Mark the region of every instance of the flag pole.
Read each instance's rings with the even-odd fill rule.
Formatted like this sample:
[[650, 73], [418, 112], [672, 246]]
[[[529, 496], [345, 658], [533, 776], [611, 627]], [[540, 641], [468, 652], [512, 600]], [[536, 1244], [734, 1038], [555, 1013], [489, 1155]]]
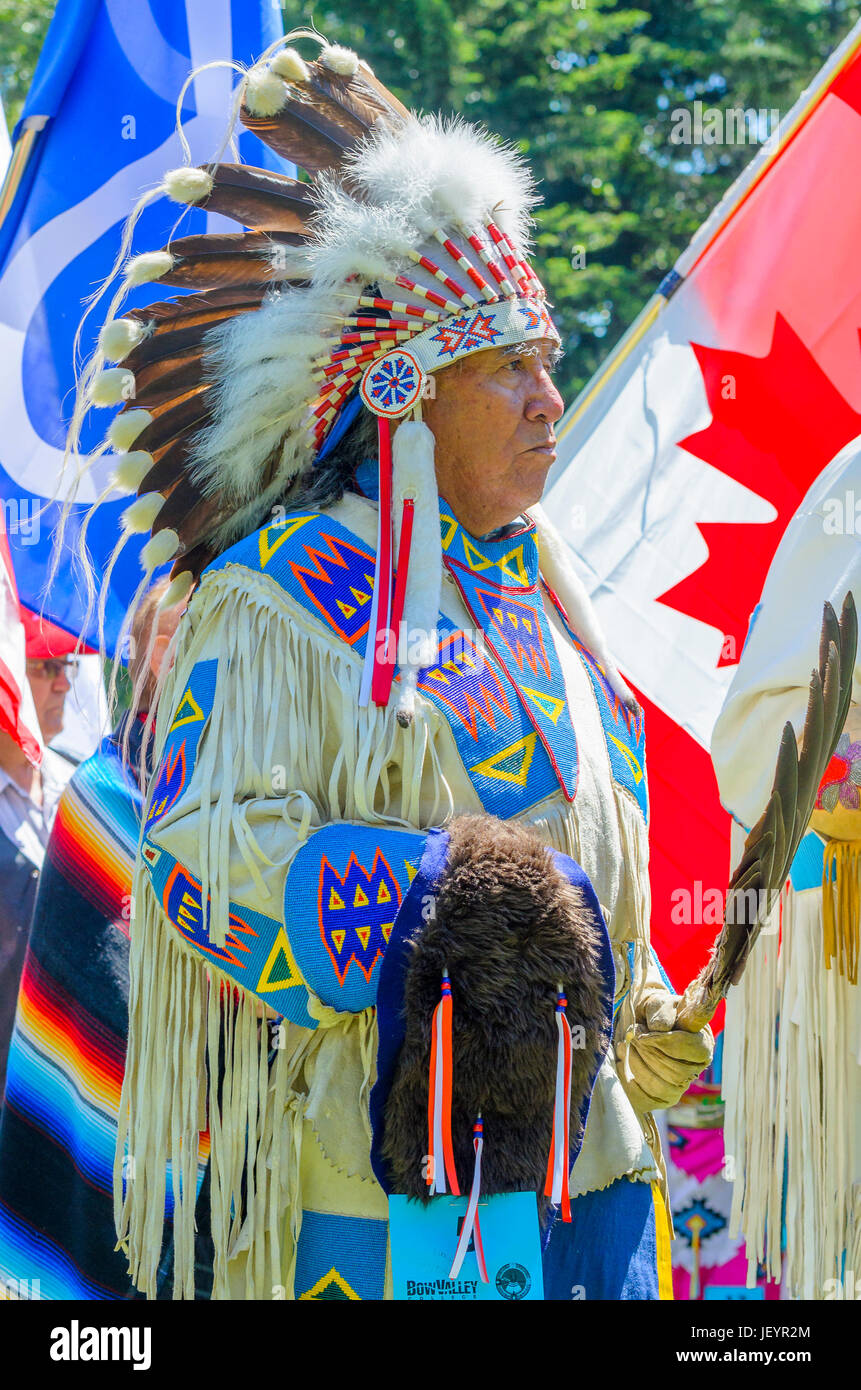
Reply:
[[[669, 293], [665, 294], [659, 289], [649, 300], [578, 396], [565, 416], [557, 432], [558, 442], [562, 441], [570, 430], [579, 420], [615, 374], [655, 321], [675, 290], [682, 281], [679, 276]], [[661, 282], [663, 286], [670, 277]]]
[[[808, 119], [822, 102], [839, 74], [851, 63], [861, 49], [861, 21], [860, 19], [802, 93], [779, 126], [778, 139], [768, 141], [725, 193], [711, 214], [700, 227], [669, 273], [575, 400], [560, 424], [558, 438], [560, 443], [597, 399], [651, 327], [686, 277], [700, 262], [735, 215], [759, 185], [767, 173], [792, 142]], [[556, 481], [552, 474], [548, 482]]]
[[3, 230], [6, 220], [13, 205], [30, 161], [39, 136], [47, 123], [48, 116], [35, 115], [24, 119], [22, 131], [15, 142], [13, 150], [0, 191], [0, 233]]
[[37, 134], [35, 130], [30, 129], [24, 131], [16, 142], [0, 192], [0, 229], [16, 195]]

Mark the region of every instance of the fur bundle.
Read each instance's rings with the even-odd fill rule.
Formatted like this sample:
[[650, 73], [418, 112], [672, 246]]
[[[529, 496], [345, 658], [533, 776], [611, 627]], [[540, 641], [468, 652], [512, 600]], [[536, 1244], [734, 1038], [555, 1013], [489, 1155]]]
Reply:
[[517, 824], [482, 815], [459, 817], [452, 822], [447, 866], [441, 880], [432, 919], [416, 934], [405, 983], [406, 1034], [386, 1107], [382, 1149], [394, 1191], [428, 1200], [423, 1164], [428, 1145], [428, 1092], [432, 1013], [439, 1000], [443, 967], [450, 973], [453, 1002], [453, 1148], [461, 1192], [469, 1191], [474, 1166], [473, 1125], [479, 1111], [483, 1118], [482, 1192], [491, 1193], [525, 1190], [543, 1191], [552, 1132], [557, 1050], [556, 991], [561, 982], [567, 994], [569, 1023], [584, 1028], [585, 1045], [572, 1051], [571, 1142], [576, 1147], [582, 1139], [580, 1109], [608, 1043], [598, 929], [583, 896], [555, 866], [535, 833]]

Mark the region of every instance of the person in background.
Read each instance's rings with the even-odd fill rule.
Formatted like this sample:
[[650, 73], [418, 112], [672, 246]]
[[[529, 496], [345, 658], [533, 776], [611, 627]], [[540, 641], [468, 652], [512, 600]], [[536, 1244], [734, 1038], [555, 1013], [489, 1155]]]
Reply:
[[[857, 978], [861, 932], [861, 653], [854, 667], [852, 699], [845, 726], [824, 776], [808, 830], [791, 865], [779, 912], [754, 949], [746, 976], [728, 996], [723, 1080], [727, 1152], [735, 1156], [733, 1224], [747, 1239], [751, 1280], [759, 1260], [792, 1298], [806, 1300], [851, 1299], [851, 1271], [857, 1282], [861, 1265], [861, 1005]], [[788, 526], [773, 558], [740, 662], [714, 730], [711, 750], [723, 805], [735, 818], [733, 849], [737, 858], [744, 828], [756, 821], [767, 775], [758, 748], [776, 747], [785, 721], [802, 728], [825, 597], [839, 613], [847, 591], [861, 609], [861, 549], [855, 523], [856, 499], [861, 498], [861, 437], [850, 440], [812, 484]]]
[[40, 767], [33, 767], [20, 745], [6, 731], [0, 731], [0, 880], [4, 886], [0, 899], [0, 1109], [4, 1092], [7, 1055], [40, 870], [60, 796], [72, 773], [73, 765], [47, 745], [62, 732], [65, 699], [70, 689], [75, 660], [67, 652], [61, 651], [31, 622], [27, 636], [27, 674], [38, 718], [44, 749]]
[[[0, 1295], [47, 1299], [119, 1299], [135, 1296], [116, 1245], [112, 1205], [112, 1178], [119, 1100], [126, 1046], [132, 865], [139, 832], [141, 748], [155, 679], [181, 610], [157, 610], [167, 584], [160, 582], [149, 591], [133, 625], [129, 673], [133, 682], [149, 662], [141, 713], [128, 729], [126, 719], [75, 772], [60, 801], [37, 896], [9, 1056], [7, 1102], [0, 1126]], [[126, 735], [128, 763], [122, 762]], [[131, 1162], [125, 1176], [134, 1180]]]

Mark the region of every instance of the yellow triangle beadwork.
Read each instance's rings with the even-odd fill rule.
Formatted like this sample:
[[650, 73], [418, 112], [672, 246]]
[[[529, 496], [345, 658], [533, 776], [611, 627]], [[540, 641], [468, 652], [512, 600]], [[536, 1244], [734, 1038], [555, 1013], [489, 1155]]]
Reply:
[[[537, 733], [533, 732], [485, 760], [473, 766], [470, 771], [490, 778], [514, 783], [525, 787], [538, 737]], [[503, 768], [501, 764], [514, 759], [517, 754], [522, 754], [520, 766], [514, 770]]]
[[558, 697], [543, 693], [521, 685], [522, 691], [551, 721], [555, 725], [565, 707], [565, 701]]
[[174, 719], [169, 731], [170, 732], [181, 726], [204, 719], [203, 711], [194, 698], [190, 686], [185, 692], [177, 708]]
[[260, 567], [264, 569], [282, 544], [313, 517], [307, 516], [289, 519], [283, 519], [263, 528], [259, 533], [259, 545]]
[[483, 555], [471, 542], [466, 534], [463, 535], [464, 549], [468, 564], [473, 571], [479, 572], [486, 569], [495, 563], [495, 562]]
[[[528, 581], [528, 576], [523, 559], [523, 547], [521, 544], [497, 562], [499, 570], [504, 574], [513, 579], [520, 585], [526, 585]], [[513, 568], [508, 564], [513, 561]]]
[[357, 885], [355, 891], [353, 905], [355, 907], [363, 907], [369, 905], [369, 900], [366, 894], [359, 884]]
[[346, 1299], [353, 1301], [362, 1301], [360, 1297], [336, 1270], [334, 1266], [313, 1285], [313, 1286], [300, 1296], [299, 1301], [319, 1300], [324, 1292], [334, 1284], [340, 1289]]
[[391, 895], [390, 891], [385, 883], [381, 881], [378, 888], [377, 898], [376, 900], [378, 904], [383, 903], [391, 902]]
[[447, 550], [458, 528], [458, 523], [453, 517], [445, 513], [440, 513], [440, 520], [448, 525], [445, 533], [441, 535], [441, 545], [443, 550]]
[[608, 736], [612, 742], [618, 749], [629, 766], [635, 781], [638, 784], [643, 778], [643, 770], [633, 751], [624, 743], [609, 732]]
[[343, 900], [334, 888], [331, 888], [328, 906], [328, 910], [334, 910], [343, 909], [345, 905]]
[[528, 583], [528, 576], [523, 559], [523, 544], [518, 546], [498, 560], [485, 556], [464, 534], [463, 538], [465, 554], [469, 565], [473, 572], [479, 572], [495, 567], [499, 569], [500, 573], [522, 586]]
[[293, 987], [303, 984], [303, 979], [296, 963], [284, 928], [280, 927], [255, 988], [255, 992], [260, 994]]
[[179, 922], [185, 922], [189, 923], [193, 926], [196, 919], [194, 913], [199, 907], [197, 900], [189, 893], [185, 891], [177, 915]]

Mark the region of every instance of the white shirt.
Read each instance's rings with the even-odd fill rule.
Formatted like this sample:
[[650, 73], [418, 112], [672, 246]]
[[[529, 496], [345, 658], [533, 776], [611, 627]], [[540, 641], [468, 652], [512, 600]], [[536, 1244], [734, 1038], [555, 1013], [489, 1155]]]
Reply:
[[40, 770], [41, 776], [43, 804], [39, 807], [27, 792], [16, 783], [5, 769], [0, 768], [0, 831], [40, 870], [60, 797], [74, 770], [74, 766], [49, 748], [44, 748]]

